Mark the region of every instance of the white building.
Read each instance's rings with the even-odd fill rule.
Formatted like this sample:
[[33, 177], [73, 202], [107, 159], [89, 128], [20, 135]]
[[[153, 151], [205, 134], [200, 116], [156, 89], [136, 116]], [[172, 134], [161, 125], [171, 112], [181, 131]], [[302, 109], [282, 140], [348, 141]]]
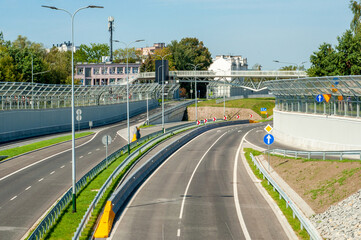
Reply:
[[[59, 50], [58, 51], [62, 52], [71, 51], [72, 47], [72, 45], [70, 41], [66, 42], [65, 42], [58, 44], [53, 44], [53, 47], [55, 47]], [[78, 50], [79, 48], [79, 46], [76, 46], [74, 52]], [[50, 52], [51, 49], [47, 49], [47, 52]]]

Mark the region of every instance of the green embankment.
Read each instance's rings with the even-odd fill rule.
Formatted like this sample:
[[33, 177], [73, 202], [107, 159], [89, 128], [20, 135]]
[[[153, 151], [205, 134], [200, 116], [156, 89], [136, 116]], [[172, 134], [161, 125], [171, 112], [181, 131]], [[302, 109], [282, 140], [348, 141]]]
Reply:
[[[64, 136], [46, 140], [37, 142], [30, 144], [1, 151], [0, 152], [0, 156], [8, 156], [5, 158], [1, 160], [3, 160], [19, 155], [32, 151], [45, 147], [55, 144], [71, 140], [71, 135], [66, 135], [68, 136]], [[94, 133], [92, 132], [82, 132], [84, 133], [79, 133], [75, 135], [76, 138], [80, 138]]]

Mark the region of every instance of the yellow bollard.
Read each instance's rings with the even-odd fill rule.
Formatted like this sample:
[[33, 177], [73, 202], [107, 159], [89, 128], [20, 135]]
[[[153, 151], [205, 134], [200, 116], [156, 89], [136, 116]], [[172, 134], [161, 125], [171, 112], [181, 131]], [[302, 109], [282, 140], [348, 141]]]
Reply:
[[112, 209], [112, 205], [111, 201], [107, 201], [103, 214], [95, 232], [94, 237], [97, 238], [106, 238], [108, 237], [111, 230], [115, 214]]

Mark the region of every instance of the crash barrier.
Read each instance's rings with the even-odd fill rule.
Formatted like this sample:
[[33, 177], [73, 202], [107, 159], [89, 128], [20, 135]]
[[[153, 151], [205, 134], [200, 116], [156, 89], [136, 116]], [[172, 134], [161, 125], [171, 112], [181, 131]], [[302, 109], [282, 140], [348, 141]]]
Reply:
[[262, 175], [263, 175], [263, 179], [267, 178], [268, 184], [272, 185], [274, 190], [278, 192], [279, 194], [279, 198], [285, 200], [287, 209], [289, 206], [292, 210], [293, 214], [293, 218], [297, 217], [297, 218], [300, 222], [300, 224], [301, 230], [305, 229], [309, 235], [311, 240], [321, 240], [323, 239], [320, 235], [317, 230], [308, 219], [298, 208], [288, 196], [278, 185], [271, 177], [255, 158], [251, 152], [250, 154], [251, 158], [254, 164]]
[[[42, 238], [50, 228], [56, 221], [63, 211], [68, 205], [72, 200], [72, 186], [60, 199], [50, 211], [46, 215], [28, 238], [30, 240], [37, 240]], [[103, 160], [81, 178], [76, 184], [76, 194], [86, 185], [100, 172], [104, 169], [112, 162], [118, 158], [129, 150], [128, 149], [126, 144], [125, 146], [113, 153]], [[156, 137], [163, 134], [163, 131], [159, 131], [145, 136], [137, 141], [130, 144], [130, 150], [145, 142], [152, 138]], [[188, 123], [178, 127], [183, 127], [187, 126], [194, 125], [194, 123]], [[171, 127], [173, 128], [166, 129], [166, 131], [174, 131], [177, 127]]]
[[[211, 124], [207, 124], [192, 131], [186, 135], [168, 145], [161, 150], [155, 155], [146, 162], [136, 171], [124, 181], [116, 191], [112, 195], [108, 200], [112, 203], [112, 209], [116, 215], [124, 206], [127, 202], [127, 201], [136, 190], [157, 167], [165, 161], [168, 157], [185, 144], [191, 140], [195, 137], [207, 131], [215, 128], [234, 125], [239, 124], [243, 124], [248, 123], [248, 120], [243, 120], [241, 121], [218, 122]], [[99, 238], [104, 238], [109, 236], [109, 232], [107, 233], [102, 232], [102, 234], [98, 235]], [[97, 229], [111, 229], [111, 226], [100, 226], [102, 224], [100, 223]], [[108, 224], [110, 224], [110, 221], [104, 221]]]
[[226, 101], [242, 99], [249, 98], [274, 98], [276, 97], [272, 94], [251, 94], [247, 95], [236, 96], [228, 97], [224, 98], [226, 99], [220, 98], [216, 100], [216, 104], [223, 103], [225, 99], [225, 101]]
[[321, 156], [324, 161], [327, 157], [333, 157], [337, 158], [341, 160], [345, 159], [345, 156], [358, 156], [361, 161], [361, 152], [360, 150], [354, 151], [296, 151], [288, 150], [276, 149], [272, 149], [270, 150], [266, 150], [266, 152], [268, 152], [272, 154], [276, 154], [286, 156], [292, 156], [296, 158], [303, 156], [308, 157], [306, 158], [311, 159], [312, 157], [316, 158], [320, 158]]
[[[168, 108], [164, 110], [164, 115], [166, 115], [172, 112], [173, 112], [178, 109], [186, 107], [196, 102], [194, 101], [196, 100], [189, 100], [175, 106]], [[162, 112], [161, 112], [154, 114], [150, 116], [149, 115], [148, 124], [155, 121], [156, 120], [162, 117]], [[144, 123], [147, 124], [147, 122]]]
[[[92, 202], [89, 206], [86, 213], [84, 215], [81, 222], [78, 227], [72, 239], [79, 239], [84, 228], [88, 222], [91, 215], [93, 211], [102, 197], [105, 192], [112, 182], [124, 169], [131, 161], [143, 153], [149, 148], [159, 141], [160, 141], [170, 136], [178, 131], [182, 131], [195, 126], [194, 122], [193, 122], [173, 127], [166, 129], [166, 133], [164, 135], [162, 130], [152, 134], [146, 136], [146, 137], [142, 138], [132, 144], [139, 144], [144, 142], [151, 138], [156, 137], [142, 146], [136, 151], [130, 154], [114, 171], [108, 178], [99, 191]], [[101, 221], [105, 222], [105, 229], [107, 229], [108, 223], [113, 222], [109, 219], [104, 219]], [[142, 140], [146, 138], [147, 140]]]

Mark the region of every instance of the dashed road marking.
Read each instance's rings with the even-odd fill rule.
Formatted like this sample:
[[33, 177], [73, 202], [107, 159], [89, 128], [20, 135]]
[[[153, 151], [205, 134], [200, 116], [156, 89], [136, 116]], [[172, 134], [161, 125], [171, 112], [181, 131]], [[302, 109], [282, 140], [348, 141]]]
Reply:
[[63, 165], [59, 168], [64, 168], [66, 166], [64, 165]]
[[28, 186], [25, 190], [26, 191], [30, 189], [31, 187], [32, 186]]
[[96, 151], [99, 151], [101, 149], [97, 148]]
[[80, 159], [84, 157], [82, 156], [79, 157]]
[[17, 198], [17, 196], [14, 196], [14, 197], [9, 200], [11, 201]]
[[53, 171], [49, 174], [51, 175], [55, 173], [55, 171]]
[[92, 152], [88, 152], [88, 155], [92, 154]]
[[177, 232], [177, 237], [180, 237], [180, 229], [178, 229]]
[[42, 178], [37, 181], [40, 182], [45, 179], [43, 178]]

